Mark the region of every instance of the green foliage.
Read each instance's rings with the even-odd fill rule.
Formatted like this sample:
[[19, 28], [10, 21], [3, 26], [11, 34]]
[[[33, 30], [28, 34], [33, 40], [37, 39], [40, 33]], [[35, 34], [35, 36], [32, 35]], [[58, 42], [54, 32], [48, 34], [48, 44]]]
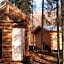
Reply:
[[29, 15], [31, 12], [31, 1], [33, 0], [11, 0], [10, 1], [14, 3], [12, 4], [14, 4], [25, 13]]

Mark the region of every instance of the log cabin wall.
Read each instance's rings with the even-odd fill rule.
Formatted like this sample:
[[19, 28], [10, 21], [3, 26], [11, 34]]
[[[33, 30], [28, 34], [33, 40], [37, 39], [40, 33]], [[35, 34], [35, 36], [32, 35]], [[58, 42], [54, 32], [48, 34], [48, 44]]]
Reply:
[[[4, 7], [0, 8], [0, 30], [2, 30], [2, 58], [0, 58], [0, 63], [3, 62], [5, 64], [21, 64], [21, 61], [13, 61], [12, 58], [12, 29], [15, 28], [24, 28], [25, 30], [25, 42], [24, 55], [26, 56], [27, 55], [28, 45], [28, 29], [29, 21], [28, 17], [23, 14], [25, 13], [20, 12], [22, 13], [17, 13], [17, 11], [18, 9], [16, 8], [11, 4], [9, 2], [2, 2], [5, 4], [6, 3], [6, 5], [2, 6]], [[10, 8], [11, 8], [11, 9], [10, 10]], [[11, 10], [12, 9], [14, 10]], [[16, 9], [17, 9], [17, 10], [16, 10]]]
[[12, 57], [12, 42], [11, 44], [12, 40], [12, 29], [11, 24], [8, 26], [4, 24], [4, 28], [5, 27], [2, 31], [2, 56], [3, 60], [7, 62], [11, 61]]
[[[43, 32], [43, 46], [40, 45], [42, 45], [41, 42], [41, 27], [39, 30], [37, 29], [39, 31], [37, 31], [34, 33], [36, 41], [36, 45], [37, 49], [41, 50], [42, 46], [44, 50], [47, 45], [50, 50], [51, 48], [51, 44], [50, 39], [51, 41], [50, 36], [50, 35], [48, 31], [44, 29]], [[46, 45], [46, 46], [45, 47], [45, 45]]]
[[[8, 62], [11, 61], [12, 58], [12, 43], [11, 43], [12, 42], [12, 24], [11, 23], [8, 23], [6, 19], [2, 19], [2, 20], [0, 20], [0, 30], [2, 30], [2, 58], [0, 60], [1, 60], [1, 62], [4, 62], [6, 64], [6, 62]], [[1, 21], [3, 21], [1, 22]]]
[[[46, 30], [44, 27], [43, 32], [43, 40], [42, 38], [43, 42], [43, 46], [42, 46], [44, 50], [47, 50], [52, 52], [52, 53], [56, 51], [57, 51], [57, 30]], [[39, 27], [38, 27], [33, 31], [34, 37], [35, 35], [36, 46], [37, 50], [40, 49], [41, 51], [41, 30], [43, 30]], [[60, 29], [59, 33], [59, 37], [60, 45], [60, 50], [62, 50], [62, 34]]]

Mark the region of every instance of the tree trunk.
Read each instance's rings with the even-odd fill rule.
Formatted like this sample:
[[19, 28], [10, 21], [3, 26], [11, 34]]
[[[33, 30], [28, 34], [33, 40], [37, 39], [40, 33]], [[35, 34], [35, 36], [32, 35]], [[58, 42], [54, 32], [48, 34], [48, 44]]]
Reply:
[[[61, 0], [61, 4], [62, 2], [61, 7], [61, 8], [62, 20], [62, 39], [63, 51], [63, 61], [64, 59], [64, 0]], [[64, 60], [63, 63], [64, 64]]]

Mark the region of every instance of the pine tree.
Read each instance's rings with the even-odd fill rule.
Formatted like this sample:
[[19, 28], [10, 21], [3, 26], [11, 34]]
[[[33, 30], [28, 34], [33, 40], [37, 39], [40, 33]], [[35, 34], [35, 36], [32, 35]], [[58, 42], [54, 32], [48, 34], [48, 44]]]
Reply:
[[31, 4], [32, 0], [9, 0], [12, 4], [16, 4], [14, 5], [16, 6], [20, 9], [25, 13], [29, 15], [31, 12]]

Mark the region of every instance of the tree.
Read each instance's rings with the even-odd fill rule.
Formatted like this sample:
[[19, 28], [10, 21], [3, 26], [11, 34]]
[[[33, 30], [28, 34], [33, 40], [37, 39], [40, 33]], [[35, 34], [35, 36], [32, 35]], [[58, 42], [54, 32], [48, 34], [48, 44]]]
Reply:
[[64, 0], [61, 0], [61, 4], [62, 2], [61, 7], [61, 8], [62, 20], [62, 38], [63, 50], [63, 64], [64, 64], [64, 27], [63, 29], [64, 25]]
[[31, 4], [32, 0], [8, 0], [20, 9], [25, 13], [29, 15], [30, 14], [32, 10], [31, 9]]
[[56, 6], [53, 6], [57, 3], [56, 2], [55, 0], [45, 0], [48, 2], [44, 4], [48, 7], [46, 8], [49, 12], [50, 11], [54, 9], [56, 9]]
[[[59, 32], [60, 30], [59, 30], [60, 25], [62, 23], [62, 26], [61, 26], [63, 28], [64, 26], [63, 26], [63, 21], [64, 21], [63, 17], [64, 18], [64, 0], [62, 0], [62, 7], [61, 7], [62, 8], [62, 20], [63, 20], [60, 24], [59, 18], [61, 18], [61, 15], [59, 15], [59, 1], [61, 1], [61, 0], [47, 0], [48, 4], [50, 5], [51, 10], [53, 10], [54, 9], [52, 4], [52, 1], [53, 3], [56, 3], [56, 8], [55, 9], [56, 9], [56, 15], [57, 17], [56, 17], [56, 23], [57, 23], [57, 51], [59, 52], [57, 53], [57, 64], [60, 64], [61, 63], [61, 61], [60, 61], [60, 46], [61, 45], [59, 40]], [[64, 41], [63, 38], [64, 38], [64, 34], [62, 34], [62, 40], [63, 42], [62, 42], [63, 44], [62, 45], [64, 49]], [[64, 50], [63, 50], [62, 54], [63, 53], [63, 60], [64, 60]], [[64, 61], [62, 62], [64, 64]], [[64, 33], [64, 31], [62, 33]], [[59, 17], [60, 16], [60, 17]], [[64, 29], [63, 29], [64, 30]]]

